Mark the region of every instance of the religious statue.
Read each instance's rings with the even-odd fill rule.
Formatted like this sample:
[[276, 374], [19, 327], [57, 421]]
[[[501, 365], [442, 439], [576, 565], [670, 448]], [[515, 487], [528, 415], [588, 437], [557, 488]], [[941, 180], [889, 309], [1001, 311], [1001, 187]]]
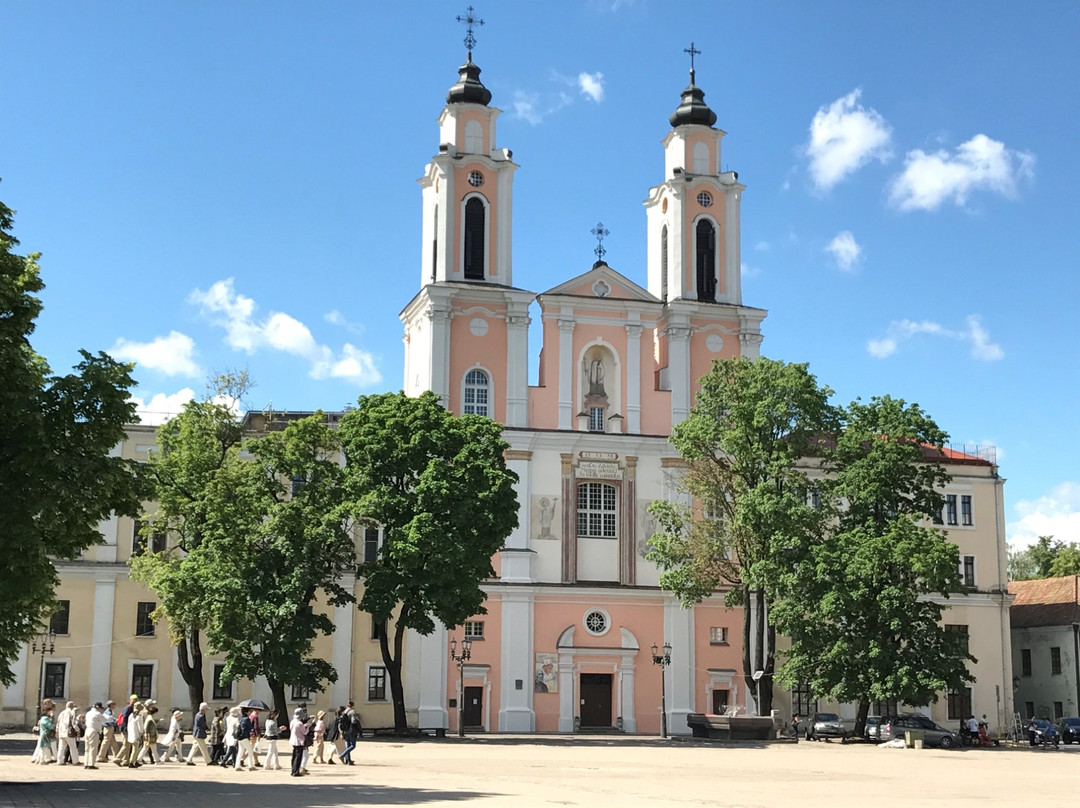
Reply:
[[593, 360], [585, 368], [589, 384], [588, 396], [606, 396], [606, 392], [604, 386], [605, 370], [603, 361], [598, 358]]
[[540, 519], [541, 531], [540, 538], [553, 538], [551, 531], [551, 526], [554, 515], [556, 498], [544, 497], [540, 499]]

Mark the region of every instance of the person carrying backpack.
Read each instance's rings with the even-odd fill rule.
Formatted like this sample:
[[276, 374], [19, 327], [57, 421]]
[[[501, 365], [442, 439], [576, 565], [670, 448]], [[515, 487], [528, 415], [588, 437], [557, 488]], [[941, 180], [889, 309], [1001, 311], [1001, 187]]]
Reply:
[[340, 731], [345, 740], [345, 748], [340, 757], [343, 763], [353, 766], [352, 754], [362, 731], [361, 721], [354, 708], [354, 702], [350, 700], [345, 711], [340, 718]]

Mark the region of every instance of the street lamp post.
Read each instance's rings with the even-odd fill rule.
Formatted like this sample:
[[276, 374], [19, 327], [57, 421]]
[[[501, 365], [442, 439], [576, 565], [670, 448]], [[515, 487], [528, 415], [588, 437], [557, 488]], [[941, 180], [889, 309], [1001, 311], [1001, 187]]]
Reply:
[[460, 653], [457, 652], [457, 641], [451, 636], [450, 643], [450, 657], [457, 665], [459, 674], [458, 681], [458, 697], [457, 701], [458, 713], [458, 737], [465, 737], [464, 722], [464, 696], [463, 679], [464, 665], [471, 657], [471, 640], [467, 637], [463, 639]]
[[40, 653], [38, 700], [38, 704], [37, 709], [40, 711], [43, 700], [44, 666], [44, 661], [46, 654], [51, 655], [55, 649], [56, 632], [50, 628], [48, 631], [41, 632], [35, 636], [32, 645], [32, 653]]
[[668, 735], [666, 704], [666, 669], [671, 663], [671, 652], [672, 648], [670, 643], [665, 643], [663, 647], [663, 655], [658, 654], [658, 646], [654, 643], [651, 647], [653, 664], [661, 666], [661, 737], [666, 739]]

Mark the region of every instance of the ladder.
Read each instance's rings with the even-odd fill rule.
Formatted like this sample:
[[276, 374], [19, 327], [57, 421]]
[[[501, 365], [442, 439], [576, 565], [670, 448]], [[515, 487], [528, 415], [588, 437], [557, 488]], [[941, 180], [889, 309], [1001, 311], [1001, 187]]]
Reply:
[[1008, 738], [1011, 742], [1020, 743], [1025, 738], [1026, 734], [1020, 712], [1014, 712], [1012, 722], [1008, 732]]

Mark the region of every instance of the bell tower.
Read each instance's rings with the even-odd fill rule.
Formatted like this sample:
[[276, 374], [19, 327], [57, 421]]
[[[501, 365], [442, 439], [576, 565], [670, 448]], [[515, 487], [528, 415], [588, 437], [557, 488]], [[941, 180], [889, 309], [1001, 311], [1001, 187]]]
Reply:
[[489, 105], [492, 95], [480, 80], [481, 69], [472, 61], [472, 48], [476, 45], [471, 25], [479, 21], [470, 16], [461, 20], [470, 24], [466, 38], [467, 59], [459, 69], [459, 80], [450, 88], [439, 120], [439, 148], [419, 180], [423, 199], [421, 285], [442, 282], [477, 282], [512, 286], [512, 189], [515, 166], [510, 149], [496, 148], [496, 120], [501, 111]]
[[704, 93], [696, 84], [694, 57], [700, 53], [692, 44], [686, 51], [691, 60], [689, 85], [682, 91], [680, 103], [669, 119], [672, 128], [662, 142], [665, 156], [664, 182], [652, 188], [646, 202], [648, 229], [648, 290], [665, 302], [679, 299], [710, 303], [741, 305], [740, 208], [743, 187], [734, 171], [721, 172], [721, 141], [726, 133], [714, 127], [718, 115], [704, 102]]

